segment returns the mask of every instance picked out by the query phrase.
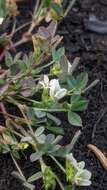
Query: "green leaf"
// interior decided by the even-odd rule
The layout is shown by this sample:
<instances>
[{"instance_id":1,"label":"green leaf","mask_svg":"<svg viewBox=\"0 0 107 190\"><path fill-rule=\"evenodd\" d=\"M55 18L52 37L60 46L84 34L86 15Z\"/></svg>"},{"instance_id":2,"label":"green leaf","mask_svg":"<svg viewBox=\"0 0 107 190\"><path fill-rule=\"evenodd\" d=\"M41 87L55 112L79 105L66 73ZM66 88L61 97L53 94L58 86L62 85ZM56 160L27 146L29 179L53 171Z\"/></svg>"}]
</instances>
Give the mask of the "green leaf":
<instances>
[{"instance_id":1,"label":"green leaf","mask_svg":"<svg viewBox=\"0 0 107 190\"><path fill-rule=\"evenodd\" d=\"M52 155L59 157L65 157L67 154L68 153L66 147L62 147L57 150L57 151L52 153Z\"/></svg>"},{"instance_id":2,"label":"green leaf","mask_svg":"<svg viewBox=\"0 0 107 190\"><path fill-rule=\"evenodd\" d=\"M49 7L49 6L51 2L51 0L43 0L43 4L44 6Z\"/></svg>"},{"instance_id":3,"label":"green leaf","mask_svg":"<svg viewBox=\"0 0 107 190\"><path fill-rule=\"evenodd\" d=\"M61 6L57 3L53 3L52 2L51 7L57 14L59 16L63 17L64 13L63 15L63 10Z\"/></svg>"},{"instance_id":4,"label":"green leaf","mask_svg":"<svg viewBox=\"0 0 107 190\"><path fill-rule=\"evenodd\" d=\"M78 140L81 134L81 131L79 129L74 135L72 141L71 140L70 144L66 145L67 153L70 153L74 147Z\"/></svg>"},{"instance_id":5,"label":"green leaf","mask_svg":"<svg viewBox=\"0 0 107 190\"><path fill-rule=\"evenodd\" d=\"M84 72L82 73L76 77L76 88L77 90L81 90L85 88L88 82L88 74Z\"/></svg>"},{"instance_id":6,"label":"green leaf","mask_svg":"<svg viewBox=\"0 0 107 190\"><path fill-rule=\"evenodd\" d=\"M36 153L32 153L30 157L31 162L34 162L40 159L42 155L42 153L40 152L34 152Z\"/></svg>"},{"instance_id":7,"label":"green leaf","mask_svg":"<svg viewBox=\"0 0 107 190\"><path fill-rule=\"evenodd\" d=\"M55 139L55 135L53 134L48 134L46 137L46 139L45 144L49 144L47 143L51 144Z\"/></svg>"},{"instance_id":8,"label":"green leaf","mask_svg":"<svg viewBox=\"0 0 107 190\"><path fill-rule=\"evenodd\" d=\"M82 121L80 116L74 112L70 111L68 113L68 119L69 123L75 126L82 126Z\"/></svg>"},{"instance_id":9,"label":"green leaf","mask_svg":"<svg viewBox=\"0 0 107 190\"><path fill-rule=\"evenodd\" d=\"M16 178L23 182L27 181L26 180L24 177L25 176L19 175L21 174L16 171L13 171L11 174Z\"/></svg>"},{"instance_id":10,"label":"green leaf","mask_svg":"<svg viewBox=\"0 0 107 190\"><path fill-rule=\"evenodd\" d=\"M61 123L60 119L59 119L53 115L49 113L47 113L47 117L54 122L57 126L61 124Z\"/></svg>"},{"instance_id":11,"label":"green leaf","mask_svg":"<svg viewBox=\"0 0 107 190\"><path fill-rule=\"evenodd\" d=\"M67 79L68 88L71 90L73 90L75 94L81 94L82 91L86 86L88 82L88 74L86 73L83 73L79 74L76 78L73 76L68 76Z\"/></svg>"},{"instance_id":12,"label":"green leaf","mask_svg":"<svg viewBox=\"0 0 107 190\"><path fill-rule=\"evenodd\" d=\"M26 182L22 184L24 185L24 186L31 190L34 190L35 188L35 186L29 183Z\"/></svg>"},{"instance_id":13,"label":"green leaf","mask_svg":"<svg viewBox=\"0 0 107 190\"><path fill-rule=\"evenodd\" d=\"M40 118L38 119L45 117L46 116L46 112L41 111L37 110L39 111L35 110L35 108L33 108L33 110L37 118Z\"/></svg>"},{"instance_id":14,"label":"green leaf","mask_svg":"<svg viewBox=\"0 0 107 190\"><path fill-rule=\"evenodd\" d=\"M57 144L58 143L62 140L63 136L62 135L58 135L53 142L53 144Z\"/></svg>"},{"instance_id":15,"label":"green leaf","mask_svg":"<svg viewBox=\"0 0 107 190\"><path fill-rule=\"evenodd\" d=\"M68 61L67 57L63 54L60 58L60 64L63 75L67 75L68 73Z\"/></svg>"},{"instance_id":16,"label":"green leaf","mask_svg":"<svg viewBox=\"0 0 107 190\"><path fill-rule=\"evenodd\" d=\"M56 134L60 134L63 135L64 133L64 132L63 128L59 127L54 127L53 125L53 127L49 125L47 125L46 128L50 131Z\"/></svg>"},{"instance_id":17,"label":"green leaf","mask_svg":"<svg viewBox=\"0 0 107 190\"><path fill-rule=\"evenodd\" d=\"M42 178L42 172L37 172L37 173L32 175L32 176L27 179L27 182L30 183L35 181L41 178Z\"/></svg>"},{"instance_id":18,"label":"green leaf","mask_svg":"<svg viewBox=\"0 0 107 190\"><path fill-rule=\"evenodd\" d=\"M83 90L84 93L92 88L98 84L99 80L96 80L94 81L87 87Z\"/></svg>"},{"instance_id":19,"label":"green leaf","mask_svg":"<svg viewBox=\"0 0 107 190\"><path fill-rule=\"evenodd\" d=\"M61 56L65 54L65 48L63 47L61 48L60 48L57 50L53 50L52 55L54 61L59 61L61 57Z\"/></svg>"},{"instance_id":20,"label":"green leaf","mask_svg":"<svg viewBox=\"0 0 107 190\"><path fill-rule=\"evenodd\" d=\"M45 128L44 127L40 127L35 131L35 135L38 137L39 136L44 132Z\"/></svg>"},{"instance_id":21,"label":"green leaf","mask_svg":"<svg viewBox=\"0 0 107 190\"><path fill-rule=\"evenodd\" d=\"M46 135L45 134L41 134L41 135L36 137L39 144L44 144L44 143L46 139Z\"/></svg>"},{"instance_id":22,"label":"green leaf","mask_svg":"<svg viewBox=\"0 0 107 190\"><path fill-rule=\"evenodd\" d=\"M69 76L68 75L67 80L68 87L70 90L75 89L76 85L76 81L74 77L73 76Z\"/></svg>"},{"instance_id":23,"label":"green leaf","mask_svg":"<svg viewBox=\"0 0 107 190\"><path fill-rule=\"evenodd\" d=\"M83 98L79 95L73 95L71 98L71 110L74 111L81 111L86 110L86 109L88 105L88 101L84 99L81 99Z\"/></svg>"}]
</instances>

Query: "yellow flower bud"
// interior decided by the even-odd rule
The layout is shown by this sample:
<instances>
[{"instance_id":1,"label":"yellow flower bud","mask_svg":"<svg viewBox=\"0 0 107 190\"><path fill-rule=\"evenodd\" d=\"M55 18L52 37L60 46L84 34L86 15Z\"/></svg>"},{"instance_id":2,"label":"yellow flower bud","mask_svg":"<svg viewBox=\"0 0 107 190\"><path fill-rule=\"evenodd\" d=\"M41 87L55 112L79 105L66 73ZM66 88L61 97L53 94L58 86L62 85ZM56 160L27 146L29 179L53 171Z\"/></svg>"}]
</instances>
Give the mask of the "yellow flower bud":
<instances>
[{"instance_id":1,"label":"yellow flower bud","mask_svg":"<svg viewBox=\"0 0 107 190\"><path fill-rule=\"evenodd\" d=\"M19 149L24 150L28 148L29 144L27 143L19 143L18 146Z\"/></svg>"}]
</instances>

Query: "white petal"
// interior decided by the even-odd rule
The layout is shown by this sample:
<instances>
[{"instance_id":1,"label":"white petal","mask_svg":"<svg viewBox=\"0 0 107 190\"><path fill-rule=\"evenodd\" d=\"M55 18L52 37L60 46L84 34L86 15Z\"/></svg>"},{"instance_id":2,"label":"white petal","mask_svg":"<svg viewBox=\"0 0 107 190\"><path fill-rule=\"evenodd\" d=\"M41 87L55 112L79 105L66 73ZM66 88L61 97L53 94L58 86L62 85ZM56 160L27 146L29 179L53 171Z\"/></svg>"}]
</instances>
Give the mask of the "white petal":
<instances>
[{"instance_id":1,"label":"white petal","mask_svg":"<svg viewBox=\"0 0 107 190\"><path fill-rule=\"evenodd\" d=\"M90 179L92 174L91 173L91 172L85 169L82 174L82 177L85 179Z\"/></svg>"},{"instance_id":2,"label":"white petal","mask_svg":"<svg viewBox=\"0 0 107 190\"><path fill-rule=\"evenodd\" d=\"M58 100L62 98L66 95L67 91L67 90L63 88L58 91L57 92L55 95L55 98Z\"/></svg>"},{"instance_id":3,"label":"white petal","mask_svg":"<svg viewBox=\"0 0 107 190\"><path fill-rule=\"evenodd\" d=\"M76 185L81 186L90 186L91 185L91 181L90 180L86 180L78 179L75 183Z\"/></svg>"},{"instance_id":4,"label":"white petal","mask_svg":"<svg viewBox=\"0 0 107 190\"><path fill-rule=\"evenodd\" d=\"M53 98L54 98L55 92L55 86L51 86L49 92L50 97Z\"/></svg>"},{"instance_id":5,"label":"white petal","mask_svg":"<svg viewBox=\"0 0 107 190\"><path fill-rule=\"evenodd\" d=\"M81 186L87 186L91 185L91 180L90 182L91 174L88 170L83 171L85 170L81 170L80 171L79 170L75 176L75 177L74 181L76 185Z\"/></svg>"},{"instance_id":6,"label":"white petal","mask_svg":"<svg viewBox=\"0 0 107 190\"><path fill-rule=\"evenodd\" d=\"M80 178L89 180L91 177L91 172L85 169L86 170L80 170L82 169L78 170L77 175L76 173L77 179L79 177Z\"/></svg>"},{"instance_id":7,"label":"white petal","mask_svg":"<svg viewBox=\"0 0 107 190\"><path fill-rule=\"evenodd\" d=\"M60 88L60 87L58 79L52 79L50 82L50 88L53 87L54 87L57 92Z\"/></svg>"},{"instance_id":8,"label":"white petal","mask_svg":"<svg viewBox=\"0 0 107 190\"><path fill-rule=\"evenodd\" d=\"M78 164L76 159L74 158L72 153L71 153L67 155L66 158L67 160L71 162L72 166L73 165L76 169Z\"/></svg>"},{"instance_id":9,"label":"white petal","mask_svg":"<svg viewBox=\"0 0 107 190\"><path fill-rule=\"evenodd\" d=\"M56 92L60 90L60 87L58 79L52 79L50 82L49 87L50 85L50 93L49 91L50 97L54 98L54 97L56 93Z\"/></svg>"},{"instance_id":10,"label":"white petal","mask_svg":"<svg viewBox=\"0 0 107 190\"><path fill-rule=\"evenodd\" d=\"M48 85L49 83L49 79L47 75L44 75L44 83Z\"/></svg>"},{"instance_id":11,"label":"white petal","mask_svg":"<svg viewBox=\"0 0 107 190\"><path fill-rule=\"evenodd\" d=\"M82 161L78 163L78 167L79 169L83 169L85 167L85 163L86 162Z\"/></svg>"},{"instance_id":12,"label":"white petal","mask_svg":"<svg viewBox=\"0 0 107 190\"><path fill-rule=\"evenodd\" d=\"M2 23L4 19L4 18L1 17L0 20L0 24L2 24Z\"/></svg>"}]
</instances>

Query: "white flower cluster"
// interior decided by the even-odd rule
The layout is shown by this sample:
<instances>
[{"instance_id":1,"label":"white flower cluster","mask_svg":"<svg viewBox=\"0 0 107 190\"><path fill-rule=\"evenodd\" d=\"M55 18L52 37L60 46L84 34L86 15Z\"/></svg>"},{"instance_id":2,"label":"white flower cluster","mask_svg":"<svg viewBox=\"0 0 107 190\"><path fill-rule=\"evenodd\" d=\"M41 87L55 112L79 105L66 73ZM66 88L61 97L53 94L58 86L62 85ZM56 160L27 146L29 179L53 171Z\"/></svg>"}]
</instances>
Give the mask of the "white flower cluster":
<instances>
[{"instance_id":1,"label":"white flower cluster","mask_svg":"<svg viewBox=\"0 0 107 190\"><path fill-rule=\"evenodd\" d=\"M66 158L71 164L74 168L76 172L74 177L73 179L73 183L78 186L90 186L91 184L91 179L90 181L91 177L91 172L86 169L84 169L85 165L85 162L84 161L78 162L77 161L73 156L71 152L70 154L67 155Z\"/></svg>"},{"instance_id":2,"label":"white flower cluster","mask_svg":"<svg viewBox=\"0 0 107 190\"><path fill-rule=\"evenodd\" d=\"M59 82L59 80L57 79L53 79L49 81L49 79L47 75L44 75L44 76L43 80L39 82L43 87L44 88L48 88L49 90L49 95L52 99L57 100L61 99L62 98L66 95L67 91L65 88L61 88Z\"/></svg>"}]
</instances>

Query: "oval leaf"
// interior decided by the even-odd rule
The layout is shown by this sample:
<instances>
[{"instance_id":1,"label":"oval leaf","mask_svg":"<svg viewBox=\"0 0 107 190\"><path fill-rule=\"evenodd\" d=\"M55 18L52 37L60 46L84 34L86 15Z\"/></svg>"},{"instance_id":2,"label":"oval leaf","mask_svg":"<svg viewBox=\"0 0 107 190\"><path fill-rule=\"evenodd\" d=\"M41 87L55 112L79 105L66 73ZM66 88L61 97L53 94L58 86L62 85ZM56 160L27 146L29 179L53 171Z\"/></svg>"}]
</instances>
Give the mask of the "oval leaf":
<instances>
[{"instance_id":1,"label":"oval leaf","mask_svg":"<svg viewBox=\"0 0 107 190\"><path fill-rule=\"evenodd\" d=\"M39 127L35 132L36 137L40 136L44 131L46 129L43 127Z\"/></svg>"},{"instance_id":2,"label":"oval leaf","mask_svg":"<svg viewBox=\"0 0 107 190\"><path fill-rule=\"evenodd\" d=\"M41 152L34 152L36 153L32 153L30 157L31 162L33 162L39 160L41 158L42 154Z\"/></svg>"},{"instance_id":3,"label":"oval leaf","mask_svg":"<svg viewBox=\"0 0 107 190\"><path fill-rule=\"evenodd\" d=\"M32 176L28 178L27 182L30 182L28 183L33 182L41 178L42 178L42 172L37 172L37 173L32 175Z\"/></svg>"},{"instance_id":4,"label":"oval leaf","mask_svg":"<svg viewBox=\"0 0 107 190\"><path fill-rule=\"evenodd\" d=\"M82 126L82 121L80 116L74 112L70 111L68 113L68 119L69 123L75 126Z\"/></svg>"}]
</instances>

